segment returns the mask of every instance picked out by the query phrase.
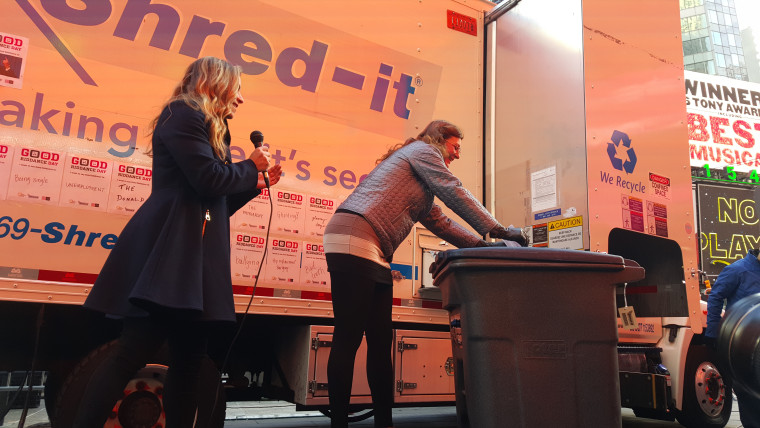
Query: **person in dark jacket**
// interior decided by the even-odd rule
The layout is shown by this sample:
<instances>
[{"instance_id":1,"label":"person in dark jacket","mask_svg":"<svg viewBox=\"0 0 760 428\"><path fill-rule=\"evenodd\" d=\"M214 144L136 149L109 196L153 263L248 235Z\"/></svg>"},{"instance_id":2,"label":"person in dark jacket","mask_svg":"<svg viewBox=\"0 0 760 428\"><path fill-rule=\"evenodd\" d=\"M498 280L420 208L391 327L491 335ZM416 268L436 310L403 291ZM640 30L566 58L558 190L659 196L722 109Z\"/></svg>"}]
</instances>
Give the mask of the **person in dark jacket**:
<instances>
[{"instance_id":1,"label":"person in dark jacket","mask_svg":"<svg viewBox=\"0 0 760 428\"><path fill-rule=\"evenodd\" d=\"M724 301L726 311L743 298L760 292L760 250L754 248L743 258L730 264L722 269L710 291L707 304L707 327L704 334L708 345L714 347L720 331ZM742 424L746 428L760 428L760 400L752 393L741 388L734 387L734 391L736 395Z\"/></svg>"},{"instance_id":2,"label":"person in dark jacket","mask_svg":"<svg viewBox=\"0 0 760 428\"><path fill-rule=\"evenodd\" d=\"M391 427L394 389L394 376L391 357L392 343L392 328L391 313L393 296L390 263L395 251L418 222L440 237L460 248L487 246L488 242L448 218L434 202L435 196L461 217L480 234L527 244L521 229L503 227L449 170L449 164L460 156L462 133L459 128L448 122L440 120L432 122L416 137L394 147L378 160L378 164L338 208L326 227L323 241L330 276L335 328L328 364L328 390L332 427L346 428L347 422L355 356L364 334L367 341L367 375L373 402L375 427Z\"/></svg>"},{"instance_id":3,"label":"person in dark jacket","mask_svg":"<svg viewBox=\"0 0 760 428\"><path fill-rule=\"evenodd\" d=\"M206 57L194 61L153 123L151 155L153 159L153 178L151 195L128 222L105 263L85 303L85 307L123 319L123 330L114 350L95 371L83 397L74 426L90 428L103 425L130 378L153 357L168 339L170 363L163 397L167 427L191 427L195 418L197 382L201 362L206 353L208 325L217 321L235 322L235 315L231 281L229 216L259 194L264 185L262 173L269 167L270 156L266 147L257 148L245 161L232 162L227 120L233 118L239 105L244 101L240 91L240 68L218 58ZM279 182L281 167L269 168L271 185Z\"/></svg>"}]
</instances>

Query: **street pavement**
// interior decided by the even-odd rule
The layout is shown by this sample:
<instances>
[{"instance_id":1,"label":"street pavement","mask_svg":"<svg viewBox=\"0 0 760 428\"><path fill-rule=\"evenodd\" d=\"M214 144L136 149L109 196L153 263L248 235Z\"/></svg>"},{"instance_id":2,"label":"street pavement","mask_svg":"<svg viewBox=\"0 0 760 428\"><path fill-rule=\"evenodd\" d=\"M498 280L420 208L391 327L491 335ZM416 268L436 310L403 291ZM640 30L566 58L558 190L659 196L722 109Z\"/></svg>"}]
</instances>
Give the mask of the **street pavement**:
<instances>
[{"instance_id":1,"label":"street pavement","mask_svg":"<svg viewBox=\"0 0 760 428\"><path fill-rule=\"evenodd\" d=\"M227 411L227 420L224 428L330 428L329 419L316 412L290 412L285 407L281 410L283 417L266 419L235 419L237 414L248 414L250 418L258 411L250 407L252 403L229 403ZM400 408L394 409L394 428L457 428L455 406L445 407ZM683 428L679 423L637 418L630 409L622 409L622 428ZM726 428L741 428L739 417L738 410L734 409ZM363 421L350 424L350 427L362 428L373 427L373 419L369 418ZM298 413L311 415L298 417Z\"/></svg>"},{"instance_id":2,"label":"street pavement","mask_svg":"<svg viewBox=\"0 0 760 428\"><path fill-rule=\"evenodd\" d=\"M278 401L262 401L260 402L230 402L227 407L225 428L329 428L329 419L318 412L310 411L296 411L294 405ZM432 407L400 408L394 409L394 427L399 428L456 428L456 409L452 406L445 407ZM622 428L678 428L682 426L678 423L636 418L631 410L622 408ZM37 428L48 428L47 417L43 406L29 410L24 427ZM17 428L21 410L12 410L6 417L0 428ZM738 411L735 407L731 419L725 428L741 428ZM373 418L350 424L350 426L360 428L373 427Z\"/></svg>"}]
</instances>

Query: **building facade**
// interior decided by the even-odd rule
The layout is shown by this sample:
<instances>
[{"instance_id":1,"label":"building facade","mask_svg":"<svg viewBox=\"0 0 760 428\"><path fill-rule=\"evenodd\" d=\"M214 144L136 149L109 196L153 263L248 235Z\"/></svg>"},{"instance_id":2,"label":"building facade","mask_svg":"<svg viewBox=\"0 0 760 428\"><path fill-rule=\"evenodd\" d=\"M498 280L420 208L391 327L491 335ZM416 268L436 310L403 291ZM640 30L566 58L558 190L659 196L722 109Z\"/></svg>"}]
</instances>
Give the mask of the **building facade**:
<instances>
[{"instance_id":1,"label":"building facade","mask_svg":"<svg viewBox=\"0 0 760 428\"><path fill-rule=\"evenodd\" d=\"M760 83L760 33L751 27L749 27L742 30L742 41L744 45L745 60L746 60L749 81L756 83Z\"/></svg>"},{"instance_id":2,"label":"building facade","mask_svg":"<svg viewBox=\"0 0 760 428\"><path fill-rule=\"evenodd\" d=\"M734 0L679 0L681 12L681 26L684 56L684 65L686 70L715 75L741 80L749 80L742 37L740 32Z\"/></svg>"}]
</instances>

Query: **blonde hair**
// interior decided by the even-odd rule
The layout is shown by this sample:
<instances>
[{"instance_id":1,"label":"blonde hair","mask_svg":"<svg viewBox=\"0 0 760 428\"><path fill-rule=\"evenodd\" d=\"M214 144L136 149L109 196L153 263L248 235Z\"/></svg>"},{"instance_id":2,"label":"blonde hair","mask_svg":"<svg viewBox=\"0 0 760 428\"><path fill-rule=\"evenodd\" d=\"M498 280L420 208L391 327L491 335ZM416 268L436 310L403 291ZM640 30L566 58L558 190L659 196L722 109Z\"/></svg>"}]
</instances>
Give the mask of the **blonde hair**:
<instances>
[{"instance_id":1,"label":"blonde hair","mask_svg":"<svg viewBox=\"0 0 760 428\"><path fill-rule=\"evenodd\" d=\"M218 158L226 161L227 153L225 138L228 130L225 120L232 112L232 103L236 99L240 86L241 68L221 59L213 57L204 57L198 59L189 65L181 81L174 90L171 97L162 107L161 111L175 101L179 100L183 101L190 107L203 113L209 128L210 138L209 142ZM158 124L159 115L150 123L153 132Z\"/></svg>"},{"instance_id":2,"label":"blonde hair","mask_svg":"<svg viewBox=\"0 0 760 428\"><path fill-rule=\"evenodd\" d=\"M449 154L445 146L446 140L452 137L456 137L460 139L465 138L459 127L449 122L442 120L435 120L431 122L415 137L408 138L404 143L400 143L392 147L382 156L375 163L379 163L386 159L398 149L411 143L417 141L422 141L437 148L445 159Z\"/></svg>"}]
</instances>

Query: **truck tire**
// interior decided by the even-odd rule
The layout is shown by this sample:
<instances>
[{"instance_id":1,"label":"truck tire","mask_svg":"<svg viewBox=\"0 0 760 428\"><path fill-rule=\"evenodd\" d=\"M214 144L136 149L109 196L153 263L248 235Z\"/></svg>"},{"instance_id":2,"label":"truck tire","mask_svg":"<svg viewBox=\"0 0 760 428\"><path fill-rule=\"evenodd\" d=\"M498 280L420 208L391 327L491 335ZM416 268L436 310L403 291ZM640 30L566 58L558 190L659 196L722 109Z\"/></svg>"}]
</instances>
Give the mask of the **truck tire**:
<instances>
[{"instance_id":1,"label":"truck tire","mask_svg":"<svg viewBox=\"0 0 760 428\"><path fill-rule=\"evenodd\" d=\"M146 426L165 426L161 394L168 367L162 364L148 364L137 372L125 387L125 395L114 407L114 414L104 426L120 426L124 428L138 428ZM55 404L54 412L51 416L52 428L70 428L79 407L79 402L94 371L113 349L116 341L112 341L101 346L90 353L76 365L60 388ZM200 390L198 416L199 427L222 428L224 424L226 402L218 371L210 359L206 357L201 368ZM202 420L210 421L199 425Z\"/></svg>"},{"instance_id":2,"label":"truck tire","mask_svg":"<svg viewBox=\"0 0 760 428\"><path fill-rule=\"evenodd\" d=\"M760 397L760 293L745 297L734 303L724 316L717 342L717 351L722 363L733 382L734 388L756 397Z\"/></svg>"},{"instance_id":3,"label":"truck tire","mask_svg":"<svg viewBox=\"0 0 760 428\"><path fill-rule=\"evenodd\" d=\"M55 402L58 396L61 384L60 377L56 376L51 376L49 375L45 382L44 389L44 402L45 408L51 422L55 414Z\"/></svg>"},{"instance_id":4,"label":"truck tire","mask_svg":"<svg viewBox=\"0 0 760 428\"><path fill-rule=\"evenodd\" d=\"M731 415L732 403L731 385L729 380L722 375L718 367L718 356L716 350L703 345L692 345L689 349L685 365L683 407L676 415L678 422L688 428L721 428L726 425Z\"/></svg>"},{"instance_id":5,"label":"truck tire","mask_svg":"<svg viewBox=\"0 0 760 428\"><path fill-rule=\"evenodd\" d=\"M55 402L59 395L60 388L68 377L68 375L77 363L67 360L58 361L52 362L48 367L47 375L45 379L44 390L44 401L45 409L51 422L55 414Z\"/></svg>"}]
</instances>

